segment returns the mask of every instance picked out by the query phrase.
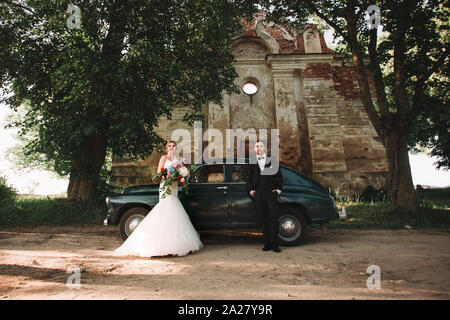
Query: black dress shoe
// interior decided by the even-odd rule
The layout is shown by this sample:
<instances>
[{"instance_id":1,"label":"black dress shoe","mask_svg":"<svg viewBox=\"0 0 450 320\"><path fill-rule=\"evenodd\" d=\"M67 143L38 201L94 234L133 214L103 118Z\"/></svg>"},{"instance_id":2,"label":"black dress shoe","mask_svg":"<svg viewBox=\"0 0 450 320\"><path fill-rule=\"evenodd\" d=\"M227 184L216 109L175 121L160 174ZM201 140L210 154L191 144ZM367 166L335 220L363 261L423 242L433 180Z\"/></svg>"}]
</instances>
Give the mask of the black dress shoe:
<instances>
[{"instance_id":1,"label":"black dress shoe","mask_svg":"<svg viewBox=\"0 0 450 320\"><path fill-rule=\"evenodd\" d=\"M268 251L272 249L270 248L272 247L265 245L262 250L264 251Z\"/></svg>"},{"instance_id":2,"label":"black dress shoe","mask_svg":"<svg viewBox=\"0 0 450 320\"><path fill-rule=\"evenodd\" d=\"M282 251L281 250L279 247L277 247L273 249L273 251L278 253Z\"/></svg>"}]
</instances>

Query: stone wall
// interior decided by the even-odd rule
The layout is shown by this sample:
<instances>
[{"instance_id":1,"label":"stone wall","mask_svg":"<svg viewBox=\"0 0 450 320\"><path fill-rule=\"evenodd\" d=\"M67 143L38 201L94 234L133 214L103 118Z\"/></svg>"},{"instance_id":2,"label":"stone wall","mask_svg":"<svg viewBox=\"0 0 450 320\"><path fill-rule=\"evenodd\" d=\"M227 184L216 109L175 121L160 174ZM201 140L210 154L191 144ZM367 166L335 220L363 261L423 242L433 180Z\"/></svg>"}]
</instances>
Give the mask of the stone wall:
<instances>
[{"instance_id":1,"label":"stone wall","mask_svg":"<svg viewBox=\"0 0 450 320\"><path fill-rule=\"evenodd\" d=\"M343 194L348 194L359 192L368 185L372 185L379 189L385 185L388 167L385 150L365 111L360 97L357 76L353 65L334 58L330 64L309 64L304 73L304 84L307 95L307 103L306 108L309 121L313 167L313 177L325 185L329 186L336 192Z\"/></svg>"}]
</instances>

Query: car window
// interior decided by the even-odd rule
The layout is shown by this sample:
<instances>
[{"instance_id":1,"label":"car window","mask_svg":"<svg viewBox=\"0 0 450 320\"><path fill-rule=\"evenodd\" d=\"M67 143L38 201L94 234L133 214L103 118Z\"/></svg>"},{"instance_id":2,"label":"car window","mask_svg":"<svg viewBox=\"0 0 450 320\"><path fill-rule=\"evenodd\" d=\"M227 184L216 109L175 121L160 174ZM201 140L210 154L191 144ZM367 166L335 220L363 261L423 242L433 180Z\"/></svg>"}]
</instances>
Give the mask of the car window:
<instances>
[{"instance_id":1,"label":"car window","mask_svg":"<svg viewBox=\"0 0 450 320\"><path fill-rule=\"evenodd\" d=\"M221 164L213 164L211 165L204 165L197 169L191 176L189 180L190 183L224 183L224 166Z\"/></svg>"},{"instance_id":2,"label":"car window","mask_svg":"<svg viewBox=\"0 0 450 320\"><path fill-rule=\"evenodd\" d=\"M233 168L232 173L232 182L248 182L248 173L247 166L249 165L240 164L242 165L236 164L235 164L231 167Z\"/></svg>"}]
</instances>

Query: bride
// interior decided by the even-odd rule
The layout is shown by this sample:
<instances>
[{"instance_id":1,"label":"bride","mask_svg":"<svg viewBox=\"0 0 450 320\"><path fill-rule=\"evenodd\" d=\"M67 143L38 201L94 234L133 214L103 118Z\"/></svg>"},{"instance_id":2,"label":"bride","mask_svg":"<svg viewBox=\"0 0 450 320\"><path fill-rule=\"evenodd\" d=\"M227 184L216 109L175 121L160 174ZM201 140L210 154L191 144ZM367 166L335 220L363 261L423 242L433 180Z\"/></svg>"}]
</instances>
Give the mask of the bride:
<instances>
[{"instance_id":1,"label":"bride","mask_svg":"<svg viewBox=\"0 0 450 320\"><path fill-rule=\"evenodd\" d=\"M165 187L161 183L159 190L159 203L152 209L121 246L115 250L115 255L128 255L144 257L164 256L169 255L182 256L201 249L203 245L187 214L178 198L178 184L175 182L169 186L171 192L166 192ZM166 169L177 164L177 160L174 155L176 144L174 141L169 141L166 146L167 154L162 156L159 162L158 169L159 173L162 167ZM162 197L165 192L167 195Z\"/></svg>"}]
</instances>

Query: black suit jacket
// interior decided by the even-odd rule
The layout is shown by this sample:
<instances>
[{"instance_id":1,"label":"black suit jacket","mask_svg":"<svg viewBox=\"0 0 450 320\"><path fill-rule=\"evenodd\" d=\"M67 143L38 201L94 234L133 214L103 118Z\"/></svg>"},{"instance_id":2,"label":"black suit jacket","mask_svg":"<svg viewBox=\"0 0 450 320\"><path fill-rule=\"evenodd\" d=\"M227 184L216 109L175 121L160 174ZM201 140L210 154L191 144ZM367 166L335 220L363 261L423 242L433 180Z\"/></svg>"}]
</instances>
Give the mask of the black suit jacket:
<instances>
[{"instance_id":1,"label":"black suit jacket","mask_svg":"<svg viewBox=\"0 0 450 320\"><path fill-rule=\"evenodd\" d=\"M249 179L248 185L249 187L249 191L253 190L258 191L271 191L275 189L282 191L282 176L280 168L277 173L273 175L261 175L261 171L258 163L254 164L249 164L249 174L248 172ZM267 157L265 167L270 167L271 163L267 161Z\"/></svg>"}]
</instances>

